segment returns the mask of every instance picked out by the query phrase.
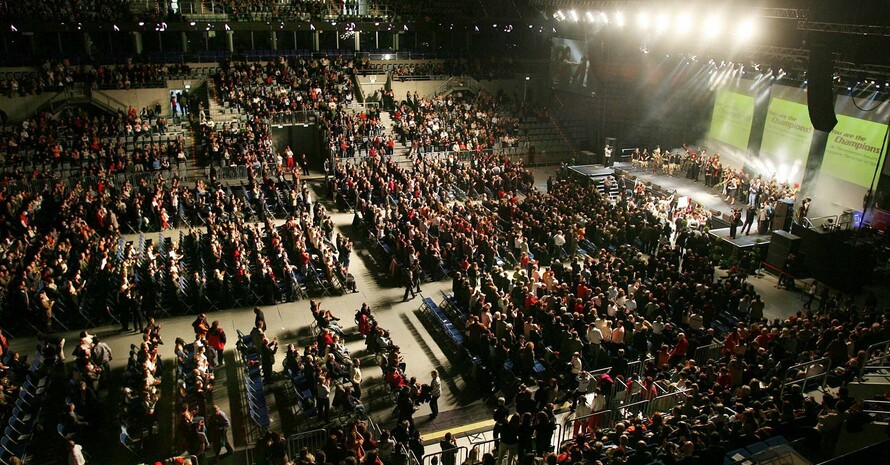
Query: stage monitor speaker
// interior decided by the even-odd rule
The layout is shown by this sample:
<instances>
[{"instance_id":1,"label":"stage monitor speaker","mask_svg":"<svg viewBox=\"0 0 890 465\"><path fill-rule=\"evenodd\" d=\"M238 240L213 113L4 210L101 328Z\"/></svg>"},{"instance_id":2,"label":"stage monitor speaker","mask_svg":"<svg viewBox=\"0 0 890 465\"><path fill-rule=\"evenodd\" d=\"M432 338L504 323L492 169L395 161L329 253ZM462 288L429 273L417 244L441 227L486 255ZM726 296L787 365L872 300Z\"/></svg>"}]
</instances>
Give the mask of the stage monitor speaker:
<instances>
[{"instance_id":1,"label":"stage monitor speaker","mask_svg":"<svg viewBox=\"0 0 890 465\"><path fill-rule=\"evenodd\" d=\"M779 270L782 270L788 257L792 253L797 254L799 250L801 239L800 237L784 231L777 230L772 233L768 250L766 262Z\"/></svg>"},{"instance_id":2,"label":"stage monitor speaker","mask_svg":"<svg viewBox=\"0 0 890 465\"><path fill-rule=\"evenodd\" d=\"M776 203L774 214L775 217L782 216L790 216L793 211L793 202L789 200L781 200Z\"/></svg>"},{"instance_id":3,"label":"stage monitor speaker","mask_svg":"<svg viewBox=\"0 0 890 465\"><path fill-rule=\"evenodd\" d=\"M813 127L819 131L831 132L837 123L834 107L834 101L833 86L834 58L830 49L824 45L816 44L811 47L809 60L807 98L809 114Z\"/></svg>"}]
</instances>

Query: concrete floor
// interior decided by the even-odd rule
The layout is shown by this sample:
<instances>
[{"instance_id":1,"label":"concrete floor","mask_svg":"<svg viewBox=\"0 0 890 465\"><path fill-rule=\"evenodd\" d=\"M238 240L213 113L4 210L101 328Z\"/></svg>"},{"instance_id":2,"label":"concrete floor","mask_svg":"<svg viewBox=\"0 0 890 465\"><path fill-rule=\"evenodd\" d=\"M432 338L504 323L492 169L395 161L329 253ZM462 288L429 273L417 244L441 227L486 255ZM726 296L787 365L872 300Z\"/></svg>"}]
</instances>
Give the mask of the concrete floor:
<instances>
[{"instance_id":1,"label":"concrete floor","mask_svg":"<svg viewBox=\"0 0 890 465\"><path fill-rule=\"evenodd\" d=\"M440 437L445 431L470 428L488 429L491 409L480 400L480 393L461 376L469 370L435 339L419 317L420 298L402 303L403 290L386 273L386 264L377 264L358 234L351 230L352 214L331 211L332 218L341 232L355 238L355 247L350 271L356 278L358 293L321 298L322 307L341 319L341 326L350 334L346 344L353 355L363 358L364 400L375 419L384 427L392 424L391 415L393 404L381 394L382 374L365 352L363 340L356 335L353 315L363 302L369 303L380 326L391 331L394 342L401 347L407 366L407 376L416 376L421 383L428 383L430 370L442 372L443 394L439 401L441 415L433 421L428 420L429 407L425 405L416 414L417 425L428 440ZM309 326L312 321L308 299L298 302L262 307L268 324L268 334L278 337L283 349L289 343L305 343L310 336ZM250 442L245 420L241 412L235 364L230 363L228 368L220 372L214 401L233 416L232 434L236 447L241 448ZM776 278L768 276L752 277L751 281L766 303L765 314L768 318L784 318L802 309L800 295L776 288ZM117 327L93 328L111 347L115 356L111 366L115 372L121 372L125 366L130 345L142 339L134 333L121 333ZM270 405L279 405L282 415L274 415L272 429L288 433L320 426L292 416L283 404L287 402L284 392L287 382L277 382L270 399ZM145 456L155 461L171 450L173 392L168 383L159 411L162 425L160 437L148 447L156 452ZM250 308L226 310L208 314L208 320L218 320L229 335L229 348L234 345L236 328L248 333L255 318ZM173 341L177 337L193 341L192 315L162 319L162 335L167 344L162 347L162 356L172 359ZM102 463L130 463L130 459L120 455L124 449L113 439L115 447L103 447L101 442L88 444L86 450ZM441 302L441 292L450 290L450 280L423 284L423 295ZM36 340L29 336L10 341L11 348L25 353L33 352ZM556 166L532 169L539 188L545 189L547 176L555 174ZM103 397L112 412L119 409L119 394L113 386ZM115 415L108 415L104 437L115 438L119 427ZM76 341L78 330L64 335L70 341ZM234 352L227 349L226 362L234 362ZM225 459L230 463L242 463L242 458Z\"/></svg>"}]
</instances>

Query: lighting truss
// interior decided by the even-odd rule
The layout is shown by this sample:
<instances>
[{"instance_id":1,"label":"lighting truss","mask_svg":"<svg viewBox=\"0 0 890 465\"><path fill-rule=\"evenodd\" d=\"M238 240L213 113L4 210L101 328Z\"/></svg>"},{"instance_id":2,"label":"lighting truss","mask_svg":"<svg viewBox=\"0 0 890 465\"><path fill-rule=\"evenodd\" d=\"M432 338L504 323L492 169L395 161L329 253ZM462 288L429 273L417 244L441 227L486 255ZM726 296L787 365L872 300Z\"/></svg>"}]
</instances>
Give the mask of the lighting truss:
<instances>
[{"instance_id":1,"label":"lighting truss","mask_svg":"<svg viewBox=\"0 0 890 465\"><path fill-rule=\"evenodd\" d=\"M805 73L808 67L809 53L807 49L767 46L750 46L747 51L747 59L756 62L772 65L780 64L787 69ZM890 74L890 66L871 64L863 64L846 61L842 53L833 52L835 61L834 73L845 81L864 78L885 81Z\"/></svg>"},{"instance_id":2,"label":"lighting truss","mask_svg":"<svg viewBox=\"0 0 890 465\"><path fill-rule=\"evenodd\" d=\"M886 26L862 25L818 22L814 22L803 20L799 20L797 28L800 30L817 32L821 32L870 36L890 37L890 27Z\"/></svg>"},{"instance_id":3,"label":"lighting truss","mask_svg":"<svg viewBox=\"0 0 890 465\"><path fill-rule=\"evenodd\" d=\"M598 0L530 0L530 5L541 7L568 8L582 8L602 10L610 10L620 8L651 7L659 7L664 5L658 2L636 1ZM757 13L758 17L768 18L802 20L806 20L808 10L804 9L784 8L747 8L739 7L729 9Z\"/></svg>"}]
</instances>

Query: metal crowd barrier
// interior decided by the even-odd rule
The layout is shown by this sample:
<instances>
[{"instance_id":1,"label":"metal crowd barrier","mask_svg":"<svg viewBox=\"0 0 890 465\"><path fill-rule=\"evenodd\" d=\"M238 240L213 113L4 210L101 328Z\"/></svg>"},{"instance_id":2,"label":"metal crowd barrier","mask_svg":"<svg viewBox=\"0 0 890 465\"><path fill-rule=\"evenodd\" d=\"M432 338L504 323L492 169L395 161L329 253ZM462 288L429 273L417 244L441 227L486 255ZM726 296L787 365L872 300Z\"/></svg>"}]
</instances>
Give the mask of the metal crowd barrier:
<instances>
[{"instance_id":1,"label":"metal crowd barrier","mask_svg":"<svg viewBox=\"0 0 890 465\"><path fill-rule=\"evenodd\" d=\"M724 346L722 342L717 342L704 346L700 346L695 350L693 358L698 365L703 366L710 360L719 360L722 356L722 352Z\"/></svg>"},{"instance_id":2,"label":"metal crowd barrier","mask_svg":"<svg viewBox=\"0 0 890 465\"><path fill-rule=\"evenodd\" d=\"M460 465L464 463L468 456L468 449L464 446L460 446L454 449L427 454L422 457L421 465L433 465L433 459L436 458L436 465Z\"/></svg>"},{"instance_id":3,"label":"metal crowd barrier","mask_svg":"<svg viewBox=\"0 0 890 465\"><path fill-rule=\"evenodd\" d=\"M292 458L297 457L301 449L305 446L310 452L314 452L323 448L328 438L327 433L325 429L317 429L310 431L294 434L287 438L287 443L288 455Z\"/></svg>"},{"instance_id":4,"label":"metal crowd barrier","mask_svg":"<svg viewBox=\"0 0 890 465\"><path fill-rule=\"evenodd\" d=\"M784 374L782 380L782 388L780 394L784 394L785 389L799 383L802 387L803 392L807 392L807 385L812 381L817 382L820 388L824 388L828 376L830 372L831 363L829 358L822 358L812 361L806 362L789 367ZM803 377L798 377L795 373L803 373Z\"/></svg>"}]
</instances>

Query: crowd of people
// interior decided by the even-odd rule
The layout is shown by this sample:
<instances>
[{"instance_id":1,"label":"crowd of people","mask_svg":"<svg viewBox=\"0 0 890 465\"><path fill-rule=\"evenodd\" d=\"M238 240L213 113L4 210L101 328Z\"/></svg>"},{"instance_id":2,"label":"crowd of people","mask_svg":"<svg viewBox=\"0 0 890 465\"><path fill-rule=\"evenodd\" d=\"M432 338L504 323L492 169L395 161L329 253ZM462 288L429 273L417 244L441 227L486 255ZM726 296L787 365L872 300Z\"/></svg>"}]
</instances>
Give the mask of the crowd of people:
<instances>
[{"instance_id":1,"label":"crowd of people","mask_svg":"<svg viewBox=\"0 0 890 465\"><path fill-rule=\"evenodd\" d=\"M780 434L830 443L843 423L837 417L862 411L854 398L826 396L821 404L804 397L803 386L784 389L781 381L789 368L829 356L832 381L842 385L858 373L868 345L890 338L890 321L871 298L863 305L825 293L818 309L771 321L764 318L764 302L741 273L716 279L711 239L684 220L689 211L644 189L621 189L614 200L560 174L542 193L522 164L489 149L517 128L516 103L505 97L457 95L433 99L407 98L394 112L394 135L387 135L375 110L349 112L352 65L347 59L297 59L266 64L229 64L217 78L218 96L251 114L247 122L200 126L203 155L213 166L247 165L250 178L239 197L212 178L187 189L177 177L131 184L57 185L41 193L3 194L4 254L0 270L7 308L42 331L53 331L59 307L70 313L83 309L87 294L113 297L88 302L143 332L144 341L133 354L127 396L136 424L145 424L159 381L159 327L151 319L162 311L243 305L246 295L266 304L295 298L300 279L319 273L331 283L348 272L351 243L335 232L331 218L299 179L292 153L281 156L273 145L266 117L308 110L317 111L333 151L345 158L367 151L367 158L330 166L330 199L355 209L355 221L391 258L389 270L412 294L422 278L452 277L453 299L482 392L502 393L494 418L500 447L482 463L529 463L529 453L550 463L618 460L644 464L655 458L681 463L702 463L754 440ZM361 420L331 433L330 444L321 454L368 464L390 463L399 446L424 454L412 419L418 403L429 402L437 415L437 372L427 385L407 378L399 347L363 307L355 319L397 400L397 427L376 438L364 434ZM332 397L352 409L361 404L361 365L346 350L337 318L314 301L311 306L319 332L316 341L302 350L288 346L283 366L292 379L302 376L322 418L329 419ZM6 141L10 160L23 147L50 161L89 152L108 165L135 163L112 146L102 146L135 123L134 111L107 118L74 113L61 130L80 145L51 144L60 132L39 115ZM208 447L206 418L219 414L202 400L212 388L219 327L197 318L195 344L177 341L175 351L185 385L180 405L181 426L196 443L182 448ZM599 425L584 416L612 408L615 386L643 399L661 392L683 392L683 401L669 411ZM81 336L77 371L85 400L99 387L105 362L95 336ZM164 229L181 221L195 226L178 241L127 245L119 240L122 223ZM567 400L580 418L573 441L552 451L556 409ZM785 195L789 186L755 178L745 189L737 184L733 195L748 202ZM730 185L736 175L713 158L705 167L708 186ZM709 360L694 360L695 348L723 340L722 356ZM409 147L410 165L380 155L391 153L396 140ZM273 435L260 444L275 461L281 456L282 437ZM272 348L259 312L252 346ZM88 407L75 406L71 429L89 421ZM297 460L316 464L320 452L306 450ZM264 356L262 371L272 380L272 363ZM288 218L280 227L271 221L279 210ZM686 165L687 175L698 177L696 166Z\"/></svg>"},{"instance_id":2,"label":"crowd of people","mask_svg":"<svg viewBox=\"0 0 890 465\"><path fill-rule=\"evenodd\" d=\"M13 126L5 126L0 145L0 160L4 167L4 175L11 179L34 178L60 178L58 171L64 165L77 170L81 176L93 176L156 171L187 162L188 156L183 135L167 135L170 123L157 107L150 111L144 108L141 114L131 107L113 114L74 108L65 109L60 115L53 116L48 113L39 113ZM30 166L33 171L25 171L25 166Z\"/></svg>"},{"instance_id":3,"label":"crowd of people","mask_svg":"<svg viewBox=\"0 0 890 465\"><path fill-rule=\"evenodd\" d=\"M401 143L409 148L408 155L449 151L457 152L480 151L492 148L506 137L516 138L519 134L519 119L517 115L520 108L520 103L502 93L494 96L483 93L475 96L468 94L455 93L446 97L420 98L416 92L413 96L409 94L399 107L392 113L395 121L394 133Z\"/></svg>"},{"instance_id":4,"label":"crowd of people","mask_svg":"<svg viewBox=\"0 0 890 465\"><path fill-rule=\"evenodd\" d=\"M0 94L11 98L39 94L52 91L62 91L70 88L76 83L83 83L92 88L101 89L127 89L149 87L166 87L166 80L175 75L182 75L190 73L190 67L186 64L165 64L159 65L132 63L116 65L72 65L64 61L46 60L36 71L20 73L7 73L0 81Z\"/></svg>"},{"instance_id":5,"label":"crowd of people","mask_svg":"<svg viewBox=\"0 0 890 465\"><path fill-rule=\"evenodd\" d=\"M264 65L259 63L231 63L223 67L216 79L217 93L221 101L237 105L246 113L253 117L269 118L281 114L303 111L324 111L336 113L340 103L350 103L353 99L354 93L351 78L353 71L353 61L347 57L337 56L332 58L293 57L289 61L282 57Z\"/></svg>"},{"instance_id":6,"label":"crowd of people","mask_svg":"<svg viewBox=\"0 0 890 465\"><path fill-rule=\"evenodd\" d=\"M756 221L757 227L753 229L753 234L768 234L771 230L771 224L777 202L784 200L794 201L799 189L799 184L778 180L774 172L771 176L755 174L723 164L719 153L709 154L702 148L695 150L686 146L680 149L664 150L659 146L652 150L636 148L631 155L632 167L672 176L683 174L686 178L697 182L702 181L707 188L720 191L720 195L731 205L738 203L746 209L742 220L742 209L734 210L735 217L729 219L734 230L741 225L743 234L752 234L752 226Z\"/></svg>"},{"instance_id":7,"label":"crowd of people","mask_svg":"<svg viewBox=\"0 0 890 465\"><path fill-rule=\"evenodd\" d=\"M119 21L130 17L129 3L122 0L65 0L52 3L48 3L37 0L29 0L20 2L3 2L0 6L0 11L3 17L11 21L22 22L31 21L38 17L43 21L69 22L71 23L105 21Z\"/></svg>"}]
</instances>

